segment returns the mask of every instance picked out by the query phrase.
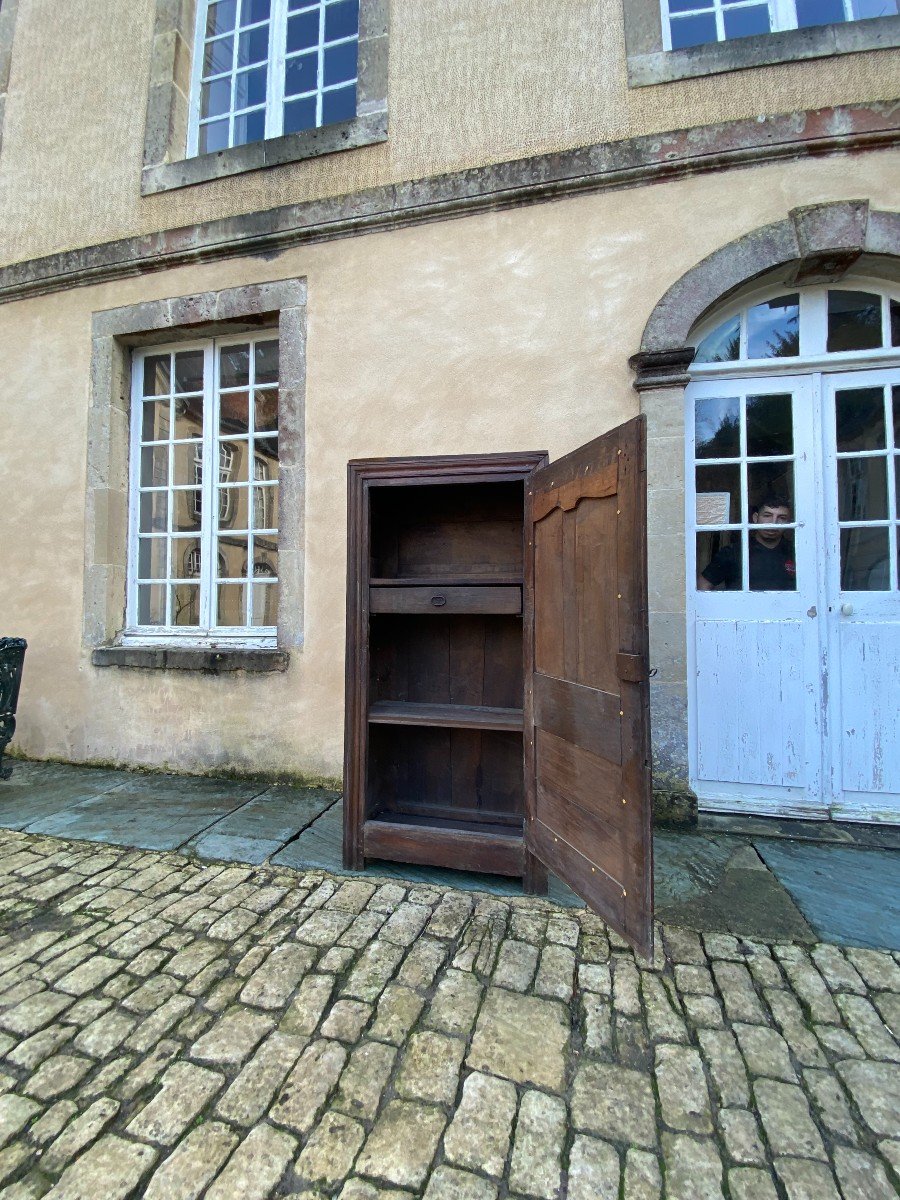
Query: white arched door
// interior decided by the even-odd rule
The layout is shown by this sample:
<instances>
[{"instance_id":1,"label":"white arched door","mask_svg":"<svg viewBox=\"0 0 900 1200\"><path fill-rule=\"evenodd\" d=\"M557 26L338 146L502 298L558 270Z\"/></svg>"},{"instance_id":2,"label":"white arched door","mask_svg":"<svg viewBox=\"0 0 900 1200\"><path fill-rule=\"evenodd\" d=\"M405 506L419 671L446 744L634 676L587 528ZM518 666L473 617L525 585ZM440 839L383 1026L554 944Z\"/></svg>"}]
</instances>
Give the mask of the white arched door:
<instances>
[{"instance_id":1,"label":"white arched door","mask_svg":"<svg viewBox=\"0 0 900 1200\"><path fill-rule=\"evenodd\" d=\"M750 308L740 313L735 367L710 367L687 388L688 661L692 784L708 809L900 822L900 523L900 366L874 364L874 355L820 357L810 370L787 374L788 362L767 362L756 376L737 366L751 334ZM814 296L827 321L829 297L856 294L817 290ZM765 308L800 297L780 297Z\"/></svg>"}]
</instances>

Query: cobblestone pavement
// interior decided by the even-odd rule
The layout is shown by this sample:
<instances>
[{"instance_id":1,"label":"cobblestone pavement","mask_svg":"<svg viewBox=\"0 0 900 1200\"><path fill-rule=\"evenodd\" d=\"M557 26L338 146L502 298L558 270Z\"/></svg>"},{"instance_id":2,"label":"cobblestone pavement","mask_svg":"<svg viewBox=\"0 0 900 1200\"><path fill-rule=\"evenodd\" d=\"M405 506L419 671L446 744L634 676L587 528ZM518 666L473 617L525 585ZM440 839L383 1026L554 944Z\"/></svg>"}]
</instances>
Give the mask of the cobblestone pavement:
<instances>
[{"instance_id":1,"label":"cobblestone pavement","mask_svg":"<svg viewBox=\"0 0 900 1200\"><path fill-rule=\"evenodd\" d=\"M312 872L204 864L173 853L144 852L2 832L0 861L0 1198L261 1200L278 1195L349 1200L490 1200L567 1197L571 1200L896 1200L900 1164L900 957L884 951L760 944L666 928L653 965L643 964L591 914L532 899L510 899Z\"/></svg>"}]
</instances>

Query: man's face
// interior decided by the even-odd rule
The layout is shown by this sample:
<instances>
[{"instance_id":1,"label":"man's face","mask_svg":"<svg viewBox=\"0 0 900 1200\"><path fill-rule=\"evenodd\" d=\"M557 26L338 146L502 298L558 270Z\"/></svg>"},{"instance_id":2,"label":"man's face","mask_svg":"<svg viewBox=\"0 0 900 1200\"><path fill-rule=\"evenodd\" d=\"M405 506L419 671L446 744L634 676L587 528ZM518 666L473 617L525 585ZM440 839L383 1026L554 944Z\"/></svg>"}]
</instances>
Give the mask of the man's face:
<instances>
[{"instance_id":1,"label":"man's face","mask_svg":"<svg viewBox=\"0 0 900 1200\"><path fill-rule=\"evenodd\" d=\"M791 512L787 505L770 506L764 505L750 519L755 523L765 525L775 525L786 524L791 521ZM779 529L762 529L754 534L759 543L769 548L773 548L778 545L783 535Z\"/></svg>"}]
</instances>

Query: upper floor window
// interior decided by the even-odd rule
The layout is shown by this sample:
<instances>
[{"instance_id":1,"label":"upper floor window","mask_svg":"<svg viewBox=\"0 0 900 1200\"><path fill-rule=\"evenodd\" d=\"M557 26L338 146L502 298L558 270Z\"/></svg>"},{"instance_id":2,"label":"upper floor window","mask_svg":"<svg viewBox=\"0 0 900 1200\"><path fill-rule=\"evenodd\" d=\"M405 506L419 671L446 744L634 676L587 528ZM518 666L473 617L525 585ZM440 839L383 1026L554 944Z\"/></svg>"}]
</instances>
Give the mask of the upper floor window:
<instances>
[{"instance_id":1,"label":"upper floor window","mask_svg":"<svg viewBox=\"0 0 900 1200\"><path fill-rule=\"evenodd\" d=\"M723 321L720 315L713 326L701 325L697 331L694 365L699 366L766 360L813 358L835 354L856 353L874 357L900 347L900 299L880 288L876 290L861 284L839 288L814 287L792 292L784 291L756 302L735 307Z\"/></svg>"},{"instance_id":2,"label":"upper floor window","mask_svg":"<svg viewBox=\"0 0 900 1200\"><path fill-rule=\"evenodd\" d=\"M356 115L359 36L359 0L199 0L188 151L190 155L209 153L353 119Z\"/></svg>"},{"instance_id":3,"label":"upper floor window","mask_svg":"<svg viewBox=\"0 0 900 1200\"><path fill-rule=\"evenodd\" d=\"M151 348L135 353L133 375L129 578L126 637L197 641L239 637L274 642L278 588L278 432L279 344L270 333L255 337L239 336L200 343Z\"/></svg>"},{"instance_id":4,"label":"upper floor window","mask_svg":"<svg viewBox=\"0 0 900 1200\"><path fill-rule=\"evenodd\" d=\"M677 50L713 42L776 32L900 14L900 0L754 0L661 0L662 8L664 44L665 50Z\"/></svg>"}]
</instances>

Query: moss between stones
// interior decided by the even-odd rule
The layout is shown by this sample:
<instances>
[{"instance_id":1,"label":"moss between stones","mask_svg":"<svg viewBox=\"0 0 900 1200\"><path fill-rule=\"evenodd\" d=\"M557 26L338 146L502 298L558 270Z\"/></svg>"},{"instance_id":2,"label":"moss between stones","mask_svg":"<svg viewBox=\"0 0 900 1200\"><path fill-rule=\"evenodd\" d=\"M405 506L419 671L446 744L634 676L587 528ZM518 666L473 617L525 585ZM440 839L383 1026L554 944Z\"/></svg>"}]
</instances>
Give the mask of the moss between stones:
<instances>
[{"instance_id":1,"label":"moss between stones","mask_svg":"<svg viewBox=\"0 0 900 1200\"><path fill-rule=\"evenodd\" d=\"M653 769L653 823L655 827L670 828L689 828L697 825L697 796L682 777L673 772L660 769Z\"/></svg>"}]
</instances>

